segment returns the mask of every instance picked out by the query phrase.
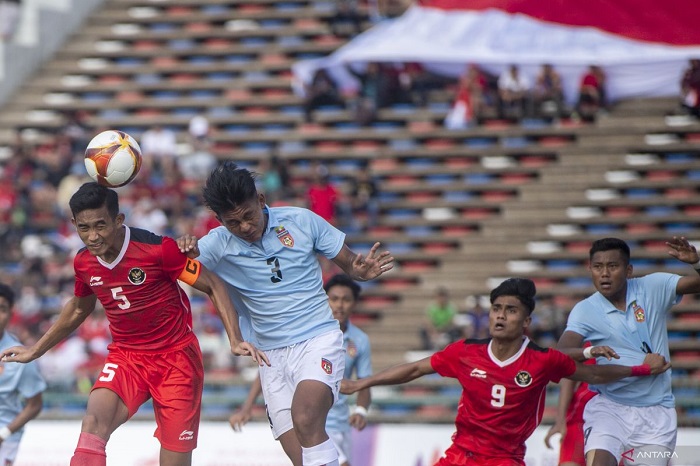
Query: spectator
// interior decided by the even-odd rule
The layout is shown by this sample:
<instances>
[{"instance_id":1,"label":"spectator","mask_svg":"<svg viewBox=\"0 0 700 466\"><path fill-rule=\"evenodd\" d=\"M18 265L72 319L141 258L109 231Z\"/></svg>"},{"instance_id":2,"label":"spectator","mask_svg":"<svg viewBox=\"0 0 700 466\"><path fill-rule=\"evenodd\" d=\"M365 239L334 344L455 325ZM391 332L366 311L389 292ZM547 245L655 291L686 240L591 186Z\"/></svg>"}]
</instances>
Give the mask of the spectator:
<instances>
[{"instance_id":1,"label":"spectator","mask_svg":"<svg viewBox=\"0 0 700 466\"><path fill-rule=\"evenodd\" d=\"M209 122L205 116L201 115L195 115L190 121L188 125L188 131L189 141L195 152L207 150L211 144L211 131Z\"/></svg>"},{"instance_id":2,"label":"spectator","mask_svg":"<svg viewBox=\"0 0 700 466\"><path fill-rule=\"evenodd\" d=\"M456 130L465 129L473 125L475 117L473 99L473 83L469 74L460 77L456 95L451 108L444 120L444 124L447 129Z\"/></svg>"},{"instance_id":3,"label":"spectator","mask_svg":"<svg viewBox=\"0 0 700 466\"><path fill-rule=\"evenodd\" d=\"M593 121L598 112L607 108L606 87L606 77L604 72L601 67L595 65L591 65L586 73L583 75L579 91L579 97L577 105L577 111L580 117L585 121Z\"/></svg>"},{"instance_id":4,"label":"spectator","mask_svg":"<svg viewBox=\"0 0 700 466\"><path fill-rule=\"evenodd\" d=\"M389 69L377 62L370 62L367 66L365 73L358 73L348 66L347 70L361 81L360 90L355 106L355 121L359 124L364 126L368 125L375 120L378 109L386 107L395 101L395 95L399 89L398 80L398 73L394 73Z\"/></svg>"},{"instance_id":5,"label":"spectator","mask_svg":"<svg viewBox=\"0 0 700 466\"><path fill-rule=\"evenodd\" d=\"M685 71L681 83L681 104L691 115L700 118L700 59L691 59L689 62L689 66Z\"/></svg>"},{"instance_id":6,"label":"spectator","mask_svg":"<svg viewBox=\"0 0 700 466\"><path fill-rule=\"evenodd\" d=\"M451 80L430 72L421 63L415 62L408 62L403 64L398 73L399 89L398 101L407 102L423 107L427 106L429 102L428 98L430 90L437 90L444 89Z\"/></svg>"},{"instance_id":7,"label":"spectator","mask_svg":"<svg viewBox=\"0 0 700 466\"><path fill-rule=\"evenodd\" d=\"M460 338L469 339L479 339L488 338L488 310L490 305L488 296L469 296L465 299L466 311L458 313L454 318L453 322L456 328L456 333Z\"/></svg>"},{"instance_id":8,"label":"spectator","mask_svg":"<svg viewBox=\"0 0 700 466\"><path fill-rule=\"evenodd\" d=\"M336 214L337 207L340 197L339 191L330 183L328 169L323 165L318 164L313 170L312 182L307 191L306 196L309 208L313 212L321 217L332 225L336 225L337 221Z\"/></svg>"},{"instance_id":9,"label":"spectator","mask_svg":"<svg viewBox=\"0 0 700 466\"><path fill-rule=\"evenodd\" d=\"M12 40L16 31L17 25L19 24L21 5L21 0L0 0L0 41L4 42L8 42Z\"/></svg>"},{"instance_id":10,"label":"spectator","mask_svg":"<svg viewBox=\"0 0 700 466\"><path fill-rule=\"evenodd\" d=\"M171 177L175 175L176 171L176 165L177 143L175 133L161 125L156 125L144 132L141 138L140 144L143 156L143 166L148 174L151 174L151 170L166 177Z\"/></svg>"},{"instance_id":11,"label":"spectator","mask_svg":"<svg viewBox=\"0 0 700 466\"><path fill-rule=\"evenodd\" d=\"M537 78L533 92L533 96L535 108L535 112L541 117L549 119L557 119L562 115L563 107L563 93L562 82L560 74L555 70L551 64L543 64Z\"/></svg>"},{"instance_id":12,"label":"spectator","mask_svg":"<svg viewBox=\"0 0 700 466\"><path fill-rule=\"evenodd\" d=\"M377 202L378 189L377 184L372 175L368 164L365 164L351 181L351 199L352 219L358 226L363 227L375 224L379 209Z\"/></svg>"},{"instance_id":13,"label":"spectator","mask_svg":"<svg viewBox=\"0 0 700 466\"><path fill-rule=\"evenodd\" d=\"M305 94L304 109L305 119L308 123L312 121L312 111L321 106L333 105L344 106L344 101L338 89L336 84L330 76L327 70L321 68L315 72L311 82L305 89Z\"/></svg>"},{"instance_id":14,"label":"spectator","mask_svg":"<svg viewBox=\"0 0 700 466\"><path fill-rule=\"evenodd\" d=\"M527 78L521 74L517 65L511 65L499 76L498 83L499 95L501 103L501 115L506 118L518 120L530 113L528 109L530 102L530 96L531 84Z\"/></svg>"},{"instance_id":15,"label":"spectator","mask_svg":"<svg viewBox=\"0 0 700 466\"><path fill-rule=\"evenodd\" d=\"M450 294L446 287L439 287L435 293L435 299L426 310L427 323L420 329L420 334L424 350L433 350L444 347L454 339L455 335L454 331L453 320L457 312L454 306L450 301Z\"/></svg>"},{"instance_id":16,"label":"spectator","mask_svg":"<svg viewBox=\"0 0 700 466\"><path fill-rule=\"evenodd\" d=\"M362 16L359 10L358 0L336 0L336 12L331 23L331 27L334 35L344 37L358 35L362 30ZM351 29L349 34L346 33L346 25L350 25Z\"/></svg>"},{"instance_id":17,"label":"spectator","mask_svg":"<svg viewBox=\"0 0 700 466\"><path fill-rule=\"evenodd\" d=\"M270 205L274 205L287 198L290 185L290 179L286 160L283 159L276 155L273 155L268 158L261 161L260 171L262 174L261 178L262 184L261 190L265 195Z\"/></svg>"}]
</instances>

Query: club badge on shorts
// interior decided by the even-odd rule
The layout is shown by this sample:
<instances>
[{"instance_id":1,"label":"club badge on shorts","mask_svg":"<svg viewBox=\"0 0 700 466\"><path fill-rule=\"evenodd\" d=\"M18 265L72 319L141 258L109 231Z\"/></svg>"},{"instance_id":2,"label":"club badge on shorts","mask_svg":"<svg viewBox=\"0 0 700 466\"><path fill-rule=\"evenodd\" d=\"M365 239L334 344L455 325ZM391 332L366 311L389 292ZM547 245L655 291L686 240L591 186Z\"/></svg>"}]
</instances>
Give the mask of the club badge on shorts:
<instances>
[{"instance_id":1,"label":"club badge on shorts","mask_svg":"<svg viewBox=\"0 0 700 466\"><path fill-rule=\"evenodd\" d=\"M128 278L129 282L135 285L140 285L145 281L146 275L145 271L137 267L133 267L135 268L130 269L128 273Z\"/></svg>"},{"instance_id":2,"label":"club badge on shorts","mask_svg":"<svg viewBox=\"0 0 700 466\"><path fill-rule=\"evenodd\" d=\"M333 366L331 362L327 359L323 358L321 360L321 366L324 371L325 372L330 375L333 371Z\"/></svg>"},{"instance_id":3,"label":"club badge on shorts","mask_svg":"<svg viewBox=\"0 0 700 466\"><path fill-rule=\"evenodd\" d=\"M526 371L522 370L517 373L517 374L515 378L515 381L517 385L521 387L525 387L529 386L532 382L532 376Z\"/></svg>"},{"instance_id":4,"label":"club badge on shorts","mask_svg":"<svg viewBox=\"0 0 700 466\"><path fill-rule=\"evenodd\" d=\"M638 323L642 323L645 322L645 313L644 309L637 305L636 301L633 301L631 304L634 314L635 318Z\"/></svg>"},{"instance_id":5,"label":"club badge on shorts","mask_svg":"<svg viewBox=\"0 0 700 466\"><path fill-rule=\"evenodd\" d=\"M284 226L279 226L275 228L275 232L278 238L283 245L290 248L294 246L294 240L290 233L286 229Z\"/></svg>"}]
</instances>

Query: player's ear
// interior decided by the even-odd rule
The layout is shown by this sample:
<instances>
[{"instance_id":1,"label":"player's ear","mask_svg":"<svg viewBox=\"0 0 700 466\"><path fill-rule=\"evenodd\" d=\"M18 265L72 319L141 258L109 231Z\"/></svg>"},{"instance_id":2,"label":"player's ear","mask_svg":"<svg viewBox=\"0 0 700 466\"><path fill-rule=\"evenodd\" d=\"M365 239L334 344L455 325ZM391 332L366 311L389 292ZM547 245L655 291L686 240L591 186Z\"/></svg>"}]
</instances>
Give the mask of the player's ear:
<instances>
[{"instance_id":1,"label":"player's ear","mask_svg":"<svg viewBox=\"0 0 700 466\"><path fill-rule=\"evenodd\" d=\"M632 264L628 264L626 268L626 278L632 278L633 272L633 266Z\"/></svg>"},{"instance_id":2,"label":"player's ear","mask_svg":"<svg viewBox=\"0 0 700 466\"><path fill-rule=\"evenodd\" d=\"M266 203L265 195L262 193L260 193L258 194L259 198L259 202L261 207L264 208L264 207Z\"/></svg>"},{"instance_id":3,"label":"player's ear","mask_svg":"<svg viewBox=\"0 0 700 466\"><path fill-rule=\"evenodd\" d=\"M121 213L119 213L115 218L115 222L117 226L117 227L121 227L124 222L125 218L125 214Z\"/></svg>"},{"instance_id":4,"label":"player's ear","mask_svg":"<svg viewBox=\"0 0 700 466\"><path fill-rule=\"evenodd\" d=\"M526 330L530 325L532 321L532 319L531 315L527 315L523 322L523 329Z\"/></svg>"}]
</instances>

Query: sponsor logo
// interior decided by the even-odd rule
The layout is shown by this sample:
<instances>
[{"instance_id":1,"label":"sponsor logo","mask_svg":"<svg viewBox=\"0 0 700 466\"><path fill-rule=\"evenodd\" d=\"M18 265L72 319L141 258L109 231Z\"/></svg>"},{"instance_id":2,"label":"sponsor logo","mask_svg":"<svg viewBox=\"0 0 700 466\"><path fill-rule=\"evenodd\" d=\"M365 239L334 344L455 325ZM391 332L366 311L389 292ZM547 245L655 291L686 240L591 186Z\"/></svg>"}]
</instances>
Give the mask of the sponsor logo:
<instances>
[{"instance_id":1,"label":"sponsor logo","mask_svg":"<svg viewBox=\"0 0 700 466\"><path fill-rule=\"evenodd\" d=\"M98 286L103 285L102 277L98 276L91 276L89 286L93 287L94 286Z\"/></svg>"},{"instance_id":2,"label":"sponsor logo","mask_svg":"<svg viewBox=\"0 0 700 466\"><path fill-rule=\"evenodd\" d=\"M631 304L634 314L635 318L638 323L642 323L645 322L645 312L643 308L638 305L637 304L634 300Z\"/></svg>"},{"instance_id":3,"label":"sponsor logo","mask_svg":"<svg viewBox=\"0 0 700 466\"><path fill-rule=\"evenodd\" d=\"M532 382L532 376L526 371L522 370L517 373L517 374L514 379L517 385L521 387L525 387L529 386Z\"/></svg>"},{"instance_id":4,"label":"sponsor logo","mask_svg":"<svg viewBox=\"0 0 700 466\"><path fill-rule=\"evenodd\" d=\"M324 371L325 372L330 375L331 373L332 375L333 368L332 363L328 360L322 357L321 362L321 366Z\"/></svg>"},{"instance_id":5,"label":"sponsor logo","mask_svg":"<svg viewBox=\"0 0 700 466\"><path fill-rule=\"evenodd\" d=\"M277 226L275 230L276 235L280 241L283 245L290 248L294 246L294 240L290 233L286 229L284 226Z\"/></svg>"},{"instance_id":6,"label":"sponsor logo","mask_svg":"<svg viewBox=\"0 0 700 466\"><path fill-rule=\"evenodd\" d=\"M484 378L488 377L486 371L478 369L479 368L474 368L470 374L471 377Z\"/></svg>"},{"instance_id":7,"label":"sponsor logo","mask_svg":"<svg viewBox=\"0 0 700 466\"><path fill-rule=\"evenodd\" d=\"M146 274L141 268L135 267L130 269L128 273L128 278L129 282L135 285L140 285L146 280Z\"/></svg>"},{"instance_id":8,"label":"sponsor logo","mask_svg":"<svg viewBox=\"0 0 700 466\"><path fill-rule=\"evenodd\" d=\"M664 464L668 464L670 460L680 458L679 454L675 451L668 450L662 447L660 450L654 449L660 447L644 447L638 448L636 452L634 447L622 453L622 458L626 464L652 464L647 460L657 460L662 459ZM659 461L653 461L653 464L657 464ZM686 464L684 461L682 464Z\"/></svg>"},{"instance_id":9,"label":"sponsor logo","mask_svg":"<svg viewBox=\"0 0 700 466\"><path fill-rule=\"evenodd\" d=\"M634 453L634 449L630 449L622 453L622 459L629 461L634 461L634 456L633 458Z\"/></svg>"},{"instance_id":10,"label":"sponsor logo","mask_svg":"<svg viewBox=\"0 0 700 466\"><path fill-rule=\"evenodd\" d=\"M192 440L194 437L194 431L184 430L183 431L179 436L179 440L183 441Z\"/></svg>"}]
</instances>

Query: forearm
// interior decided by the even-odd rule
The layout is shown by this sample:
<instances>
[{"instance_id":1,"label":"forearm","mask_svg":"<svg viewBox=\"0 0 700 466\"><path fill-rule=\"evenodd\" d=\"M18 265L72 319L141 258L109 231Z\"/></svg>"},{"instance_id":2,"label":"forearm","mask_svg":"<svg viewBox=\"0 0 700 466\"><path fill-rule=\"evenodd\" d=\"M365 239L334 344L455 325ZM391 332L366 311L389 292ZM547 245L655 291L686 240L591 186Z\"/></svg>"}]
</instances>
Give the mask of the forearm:
<instances>
[{"instance_id":1,"label":"forearm","mask_svg":"<svg viewBox=\"0 0 700 466\"><path fill-rule=\"evenodd\" d=\"M393 385L402 384L411 381L434 371L430 365L429 358L420 361L398 365L384 370L376 374L366 378L358 379L358 389L361 390L374 386L383 385Z\"/></svg>"},{"instance_id":2,"label":"forearm","mask_svg":"<svg viewBox=\"0 0 700 466\"><path fill-rule=\"evenodd\" d=\"M565 422L567 415L568 410L572 399L576 383L574 381L567 379L562 379L560 383L560 388L558 402L557 407L556 422Z\"/></svg>"},{"instance_id":3,"label":"forearm","mask_svg":"<svg viewBox=\"0 0 700 466\"><path fill-rule=\"evenodd\" d=\"M67 337L80 326L91 312L94 306L89 310L78 307L75 302L75 298L64 307L56 321L36 343L31 347L34 359L41 356Z\"/></svg>"},{"instance_id":4,"label":"forearm","mask_svg":"<svg viewBox=\"0 0 700 466\"><path fill-rule=\"evenodd\" d=\"M362 408L368 409L371 403L371 392L369 388L368 388L361 390L357 395L357 403L356 401L357 406L364 407Z\"/></svg>"},{"instance_id":5,"label":"forearm","mask_svg":"<svg viewBox=\"0 0 700 466\"><path fill-rule=\"evenodd\" d=\"M38 416L42 409L42 395L40 394L27 400L24 407L18 414L7 426L13 433L25 426L31 420Z\"/></svg>"}]
</instances>

